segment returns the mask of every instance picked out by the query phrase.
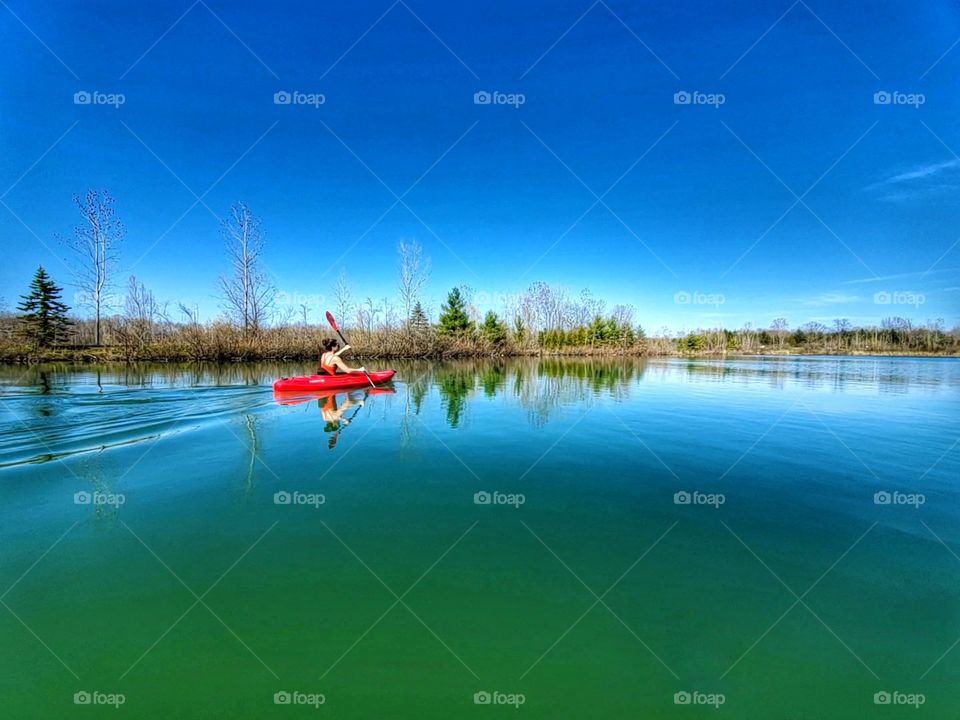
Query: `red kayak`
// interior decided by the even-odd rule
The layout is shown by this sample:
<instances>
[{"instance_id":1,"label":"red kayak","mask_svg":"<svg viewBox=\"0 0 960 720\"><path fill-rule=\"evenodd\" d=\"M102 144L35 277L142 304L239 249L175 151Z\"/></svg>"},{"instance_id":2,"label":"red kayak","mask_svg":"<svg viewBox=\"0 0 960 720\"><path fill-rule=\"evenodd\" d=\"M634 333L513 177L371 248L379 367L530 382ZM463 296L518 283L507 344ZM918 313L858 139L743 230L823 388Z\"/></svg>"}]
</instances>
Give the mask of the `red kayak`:
<instances>
[{"instance_id":1,"label":"red kayak","mask_svg":"<svg viewBox=\"0 0 960 720\"><path fill-rule=\"evenodd\" d=\"M361 372L332 375L312 375L277 379L273 386L274 391L314 391L332 389L344 389L370 387L367 375ZM382 371L374 371L367 373L373 382L378 385L388 382L395 376L395 370L386 370Z\"/></svg>"}]
</instances>

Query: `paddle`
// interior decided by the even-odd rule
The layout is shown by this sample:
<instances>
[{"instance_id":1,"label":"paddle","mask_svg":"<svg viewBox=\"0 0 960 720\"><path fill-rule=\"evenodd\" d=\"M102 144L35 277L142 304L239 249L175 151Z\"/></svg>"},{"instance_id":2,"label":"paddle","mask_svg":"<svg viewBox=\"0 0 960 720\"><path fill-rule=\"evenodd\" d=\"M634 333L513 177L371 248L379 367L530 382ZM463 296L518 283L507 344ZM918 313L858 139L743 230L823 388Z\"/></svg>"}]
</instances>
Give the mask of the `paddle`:
<instances>
[{"instance_id":1,"label":"paddle","mask_svg":"<svg viewBox=\"0 0 960 720\"><path fill-rule=\"evenodd\" d=\"M349 345L348 343L339 329L335 320L331 313L327 310L326 317L330 325L339 337L344 346ZM367 371L363 370L364 373L370 383L371 387L377 387Z\"/></svg>"}]
</instances>

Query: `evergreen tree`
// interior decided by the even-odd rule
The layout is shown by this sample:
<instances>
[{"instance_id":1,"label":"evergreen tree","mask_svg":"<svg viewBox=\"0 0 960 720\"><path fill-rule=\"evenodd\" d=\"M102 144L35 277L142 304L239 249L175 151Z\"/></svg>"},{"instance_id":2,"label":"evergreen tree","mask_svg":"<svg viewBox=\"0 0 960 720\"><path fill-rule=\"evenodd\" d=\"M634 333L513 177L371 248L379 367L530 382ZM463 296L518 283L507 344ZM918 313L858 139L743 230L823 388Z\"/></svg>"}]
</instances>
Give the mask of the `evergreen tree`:
<instances>
[{"instance_id":1,"label":"evergreen tree","mask_svg":"<svg viewBox=\"0 0 960 720\"><path fill-rule=\"evenodd\" d=\"M526 338L526 327L522 318L519 315L514 318L514 335L517 342L522 344Z\"/></svg>"},{"instance_id":2,"label":"evergreen tree","mask_svg":"<svg viewBox=\"0 0 960 720\"><path fill-rule=\"evenodd\" d=\"M448 295L447 302L441 308L438 331L444 335L461 335L471 333L474 328L474 324L470 319L466 311L466 304L459 289L455 286Z\"/></svg>"},{"instance_id":3,"label":"evergreen tree","mask_svg":"<svg viewBox=\"0 0 960 720\"><path fill-rule=\"evenodd\" d=\"M422 307L421 303L417 301L414 306L409 319L408 318L409 327L412 331L418 334L426 334L430 328L428 319Z\"/></svg>"},{"instance_id":4,"label":"evergreen tree","mask_svg":"<svg viewBox=\"0 0 960 720\"><path fill-rule=\"evenodd\" d=\"M30 293L22 296L22 302L16 307L22 314L18 315L19 331L21 335L31 340L39 347L48 347L62 341L71 322L66 315L70 308L60 300L62 289L56 286L43 267L39 266L30 286Z\"/></svg>"},{"instance_id":5,"label":"evergreen tree","mask_svg":"<svg viewBox=\"0 0 960 720\"><path fill-rule=\"evenodd\" d=\"M507 340L507 329L505 325L493 311L488 311L480 330L481 334L486 341L495 345L501 345Z\"/></svg>"}]
</instances>

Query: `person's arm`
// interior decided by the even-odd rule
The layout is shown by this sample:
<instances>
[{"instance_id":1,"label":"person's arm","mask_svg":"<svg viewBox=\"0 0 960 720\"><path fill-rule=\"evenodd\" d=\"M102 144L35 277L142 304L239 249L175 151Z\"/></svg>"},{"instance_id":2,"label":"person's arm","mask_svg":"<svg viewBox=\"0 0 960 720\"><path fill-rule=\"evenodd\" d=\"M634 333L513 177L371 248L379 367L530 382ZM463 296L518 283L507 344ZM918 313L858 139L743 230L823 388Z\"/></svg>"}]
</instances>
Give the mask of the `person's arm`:
<instances>
[{"instance_id":1,"label":"person's arm","mask_svg":"<svg viewBox=\"0 0 960 720\"><path fill-rule=\"evenodd\" d=\"M343 347L334 354L338 357L343 353L352 348L349 344Z\"/></svg>"},{"instance_id":2,"label":"person's arm","mask_svg":"<svg viewBox=\"0 0 960 720\"><path fill-rule=\"evenodd\" d=\"M347 365L339 355L334 355L333 362L334 366L338 368L345 373L358 372L363 372L365 368L361 367L357 368L352 368Z\"/></svg>"}]
</instances>

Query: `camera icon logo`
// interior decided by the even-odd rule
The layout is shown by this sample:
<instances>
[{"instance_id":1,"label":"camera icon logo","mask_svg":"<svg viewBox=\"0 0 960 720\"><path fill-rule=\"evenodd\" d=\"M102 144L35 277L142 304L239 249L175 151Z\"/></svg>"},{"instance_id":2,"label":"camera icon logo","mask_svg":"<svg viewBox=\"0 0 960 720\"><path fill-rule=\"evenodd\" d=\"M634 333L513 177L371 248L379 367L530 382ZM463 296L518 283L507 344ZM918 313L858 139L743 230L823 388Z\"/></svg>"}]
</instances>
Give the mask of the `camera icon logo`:
<instances>
[{"instance_id":1,"label":"camera icon logo","mask_svg":"<svg viewBox=\"0 0 960 720\"><path fill-rule=\"evenodd\" d=\"M673 100L674 104L679 105L687 105L691 104L692 100L692 93L685 91L679 91L674 93Z\"/></svg>"},{"instance_id":2,"label":"camera icon logo","mask_svg":"<svg viewBox=\"0 0 960 720\"><path fill-rule=\"evenodd\" d=\"M274 704L279 705L287 705L291 704L292 698L291 694L286 691L279 691L274 694Z\"/></svg>"},{"instance_id":3,"label":"camera icon logo","mask_svg":"<svg viewBox=\"0 0 960 720\"><path fill-rule=\"evenodd\" d=\"M279 91L274 94L274 98L273 102L277 105L287 105L291 104L292 100L292 94L286 91Z\"/></svg>"},{"instance_id":4,"label":"camera icon logo","mask_svg":"<svg viewBox=\"0 0 960 720\"><path fill-rule=\"evenodd\" d=\"M892 298L891 293L884 291L879 292L875 293L873 299L875 304L887 305L891 304Z\"/></svg>"},{"instance_id":5,"label":"camera icon logo","mask_svg":"<svg viewBox=\"0 0 960 720\"><path fill-rule=\"evenodd\" d=\"M86 91L79 91L74 93L73 100L74 104L81 105L87 105L91 104L92 100L92 96L90 92Z\"/></svg>"},{"instance_id":6,"label":"camera icon logo","mask_svg":"<svg viewBox=\"0 0 960 720\"><path fill-rule=\"evenodd\" d=\"M674 494L674 504L681 505L690 505L692 497L690 493L686 491L679 491Z\"/></svg>"},{"instance_id":7,"label":"camera icon logo","mask_svg":"<svg viewBox=\"0 0 960 720\"><path fill-rule=\"evenodd\" d=\"M874 494L874 503L877 505L887 505L891 504L892 498L891 493L884 491L880 491Z\"/></svg>"},{"instance_id":8,"label":"camera icon logo","mask_svg":"<svg viewBox=\"0 0 960 720\"><path fill-rule=\"evenodd\" d=\"M474 503L478 505L487 505L491 503L492 497L490 493L486 491L481 491L474 494Z\"/></svg>"},{"instance_id":9,"label":"camera icon logo","mask_svg":"<svg viewBox=\"0 0 960 720\"><path fill-rule=\"evenodd\" d=\"M81 505L87 505L91 504L92 500L92 494L86 491L81 491L74 494L74 504Z\"/></svg>"},{"instance_id":10,"label":"camera icon logo","mask_svg":"<svg viewBox=\"0 0 960 720\"><path fill-rule=\"evenodd\" d=\"M74 704L81 705L87 705L91 703L92 697L90 693L86 691L81 691L74 694L73 698Z\"/></svg>"},{"instance_id":11,"label":"camera icon logo","mask_svg":"<svg viewBox=\"0 0 960 720\"><path fill-rule=\"evenodd\" d=\"M487 705L491 703L491 693L484 691L479 691L473 695L474 700L474 704L481 705Z\"/></svg>"},{"instance_id":12,"label":"camera icon logo","mask_svg":"<svg viewBox=\"0 0 960 720\"><path fill-rule=\"evenodd\" d=\"M874 704L879 705L887 705L891 704L892 697L890 693L886 691L881 691L874 694L873 698Z\"/></svg>"},{"instance_id":13,"label":"camera icon logo","mask_svg":"<svg viewBox=\"0 0 960 720\"><path fill-rule=\"evenodd\" d=\"M492 96L490 92L486 91L479 91L474 94L474 104L479 105L487 105L491 104L492 100Z\"/></svg>"},{"instance_id":14,"label":"camera icon logo","mask_svg":"<svg viewBox=\"0 0 960 720\"><path fill-rule=\"evenodd\" d=\"M690 293L686 291L681 291L674 294L674 303L678 305L690 305L692 297Z\"/></svg>"},{"instance_id":15,"label":"camera icon logo","mask_svg":"<svg viewBox=\"0 0 960 720\"><path fill-rule=\"evenodd\" d=\"M274 504L281 505L287 505L291 504L292 500L292 494L286 491L280 491L274 494L273 499Z\"/></svg>"},{"instance_id":16,"label":"camera icon logo","mask_svg":"<svg viewBox=\"0 0 960 720\"><path fill-rule=\"evenodd\" d=\"M678 705L686 705L690 704L692 698L690 693L686 691L679 691L674 694L674 703Z\"/></svg>"},{"instance_id":17,"label":"camera icon logo","mask_svg":"<svg viewBox=\"0 0 960 720\"><path fill-rule=\"evenodd\" d=\"M891 104L892 100L892 96L890 92L886 91L879 91L875 93L874 92L873 101L875 105L887 105Z\"/></svg>"}]
</instances>

